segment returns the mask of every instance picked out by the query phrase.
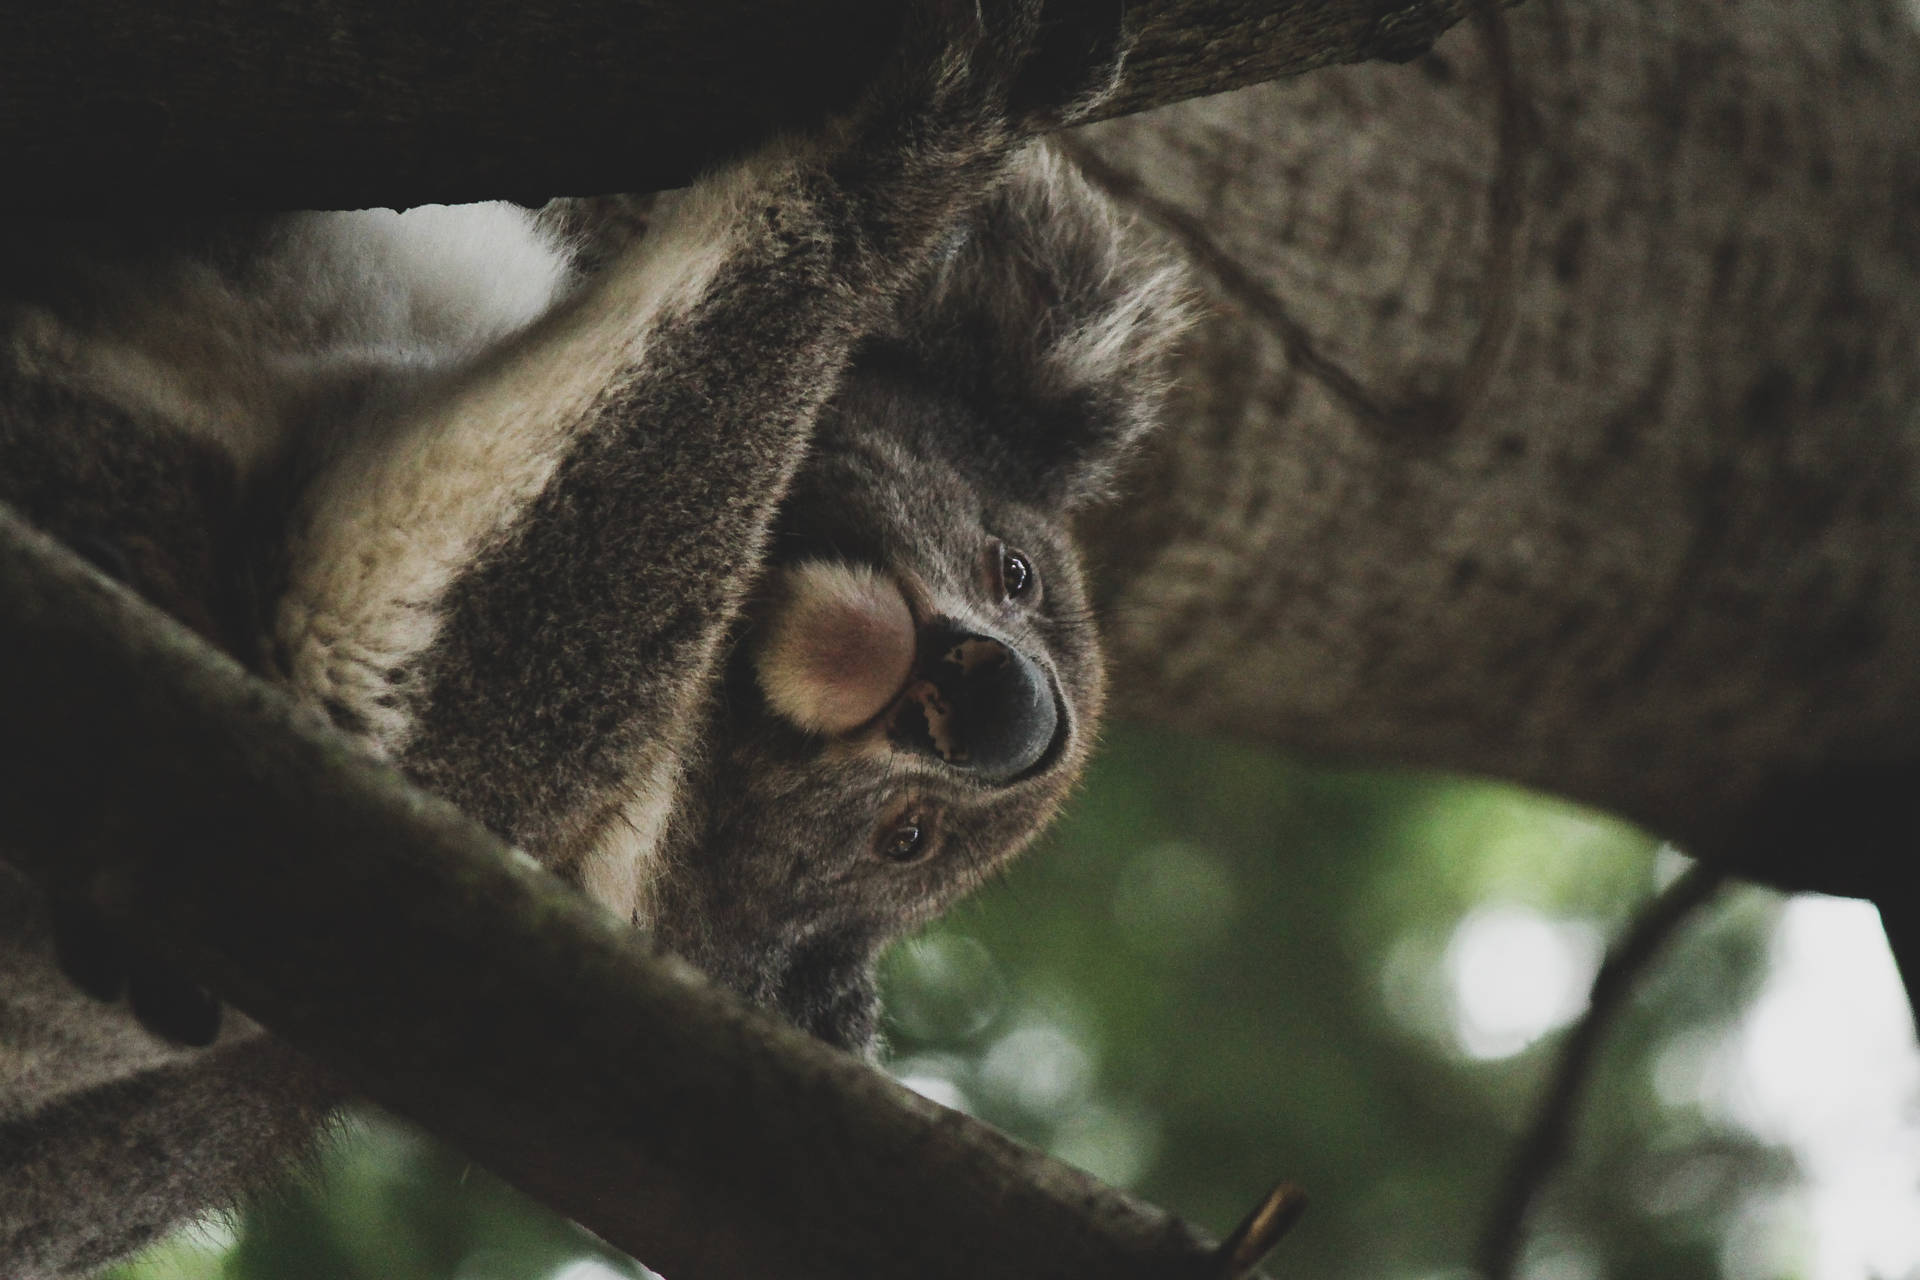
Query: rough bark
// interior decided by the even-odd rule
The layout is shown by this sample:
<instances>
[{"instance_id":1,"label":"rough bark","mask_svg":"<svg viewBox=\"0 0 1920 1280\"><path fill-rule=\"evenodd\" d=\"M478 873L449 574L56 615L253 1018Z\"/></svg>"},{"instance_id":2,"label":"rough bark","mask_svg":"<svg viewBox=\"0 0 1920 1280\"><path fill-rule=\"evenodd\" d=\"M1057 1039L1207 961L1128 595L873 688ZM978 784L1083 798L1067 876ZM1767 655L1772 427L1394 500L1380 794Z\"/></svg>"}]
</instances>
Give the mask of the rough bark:
<instances>
[{"instance_id":1,"label":"rough bark","mask_svg":"<svg viewBox=\"0 0 1920 1280\"><path fill-rule=\"evenodd\" d=\"M89 0L54 6L11 0L0 6L0 147L9 177L0 204L16 210L119 210L136 189L142 206L333 208L653 190L685 184L700 168L779 132L814 126L868 82L898 27L901 7L890 0L771 5L749 0L590 0L558 7L483 0L451 8L424 0L188 0L156 6ZM1460 15L1464 0L1288 0L1136 0L1125 7L1136 40L1125 86L1108 109L1118 114L1337 62L1414 56Z\"/></svg>"},{"instance_id":2,"label":"rough bark","mask_svg":"<svg viewBox=\"0 0 1920 1280\"><path fill-rule=\"evenodd\" d=\"M1415 764L1518 780L1623 813L1697 851L1788 882L1870 893L1913 857L1920 734L1920 46L1902 4L1654 0L1630 6L1553 0L1455 29L1417 65L1346 68L1097 126L1090 141L1109 185L1163 222L1210 277L1213 307L1191 346L1171 431L1142 468L1138 494L1097 531L1121 710L1133 717L1330 755ZM1487 56L1505 34L1511 59Z\"/></svg>"},{"instance_id":3,"label":"rough bark","mask_svg":"<svg viewBox=\"0 0 1920 1280\"><path fill-rule=\"evenodd\" d=\"M43 535L0 511L0 672L0 715L11 741L34 744L0 772L8 857L47 886L85 884L128 938L171 960L375 1100L419 1121L527 1191L670 1275L711 1278L882 1276L1222 1280L1245 1273L1178 1221L917 1094L732 998L453 809L422 792ZM275 1048L255 1042L228 1053L242 1069Z\"/></svg>"}]
</instances>

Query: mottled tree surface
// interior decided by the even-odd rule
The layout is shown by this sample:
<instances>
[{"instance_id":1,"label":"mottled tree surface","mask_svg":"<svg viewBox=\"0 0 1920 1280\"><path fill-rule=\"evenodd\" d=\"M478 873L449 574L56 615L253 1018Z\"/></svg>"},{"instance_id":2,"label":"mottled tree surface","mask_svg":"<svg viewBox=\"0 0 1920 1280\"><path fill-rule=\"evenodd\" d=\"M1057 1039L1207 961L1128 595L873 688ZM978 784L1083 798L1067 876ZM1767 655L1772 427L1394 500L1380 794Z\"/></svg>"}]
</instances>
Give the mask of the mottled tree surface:
<instances>
[{"instance_id":1,"label":"mottled tree surface","mask_svg":"<svg viewBox=\"0 0 1920 1280\"><path fill-rule=\"evenodd\" d=\"M1898 3L1536 3L1456 28L1415 65L1341 68L1095 127L1090 142L1109 184L1166 224L1211 275L1213 306L1192 345L1170 430L1100 534L1121 710L1133 717L1349 758L1413 763L1518 780L1621 812L1694 849L1798 883L1870 892L1886 861L1912 856L1909 782L1920 744L1920 130L1920 39Z\"/></svg>"}]
</instances>

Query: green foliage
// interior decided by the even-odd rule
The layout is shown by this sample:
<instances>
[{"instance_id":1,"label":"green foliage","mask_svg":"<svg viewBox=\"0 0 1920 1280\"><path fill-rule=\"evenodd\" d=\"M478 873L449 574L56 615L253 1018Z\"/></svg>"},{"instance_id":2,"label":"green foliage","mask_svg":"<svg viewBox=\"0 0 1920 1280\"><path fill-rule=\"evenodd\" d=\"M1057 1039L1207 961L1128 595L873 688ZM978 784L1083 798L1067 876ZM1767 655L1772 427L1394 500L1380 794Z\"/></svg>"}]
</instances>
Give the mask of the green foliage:
<instances>
[{"instance_id":1,"label":"green foliage","mask_svg":"<svg viewBox=\"0 0 1920 1280\"><path fill-rule=\"evenodd\" d=\"M1499 786L1448 779L1310 769L1230 746L1117 733L1081 803L1054 837L1001 884L892 957L895 1063L919 1081L946 1080L978 1114L1223 1233L1281 1176L1306 1185L1314 1205L1279 1255L1289 1273L1329 1277L1429 1276L1467 1264L1510 1149L1540 1090L1558 1037L1503 1058L1478 1061L1460 1051L1445 973L1450 939L1470 912L1502 906L1595 925L1609 935L1654 888L1657 848L1645 835L1583 811ZM1769 908L1762 896L1696 925L1618 1027L1581 1130L1580 1151L1546 1218L1550 1242L1595 1275L1717 1276L1716 1242L1734 1197L1782 1173L1778 1158L1656 1098L1649 1082L1652 1057L1687 1028L1732 1020L1756 981ZM1710 1142L1722 1176L1685 1214L1657 1212L1626 1191ZM922 1021L920 989L953 966L920 957L968 954L969 971L994 968L971 983L1000 1001L989 1016ZM1064 1059L1068 1084L1043 1097L999 1066L1019 1041L1043 1064Z\"/></svg>"},{"instance_id":2,"label":"green foliage","mask_svg":"<svg viewBox=\"0 0 1920 1280\"><path fill-rule=\"evenodd\" d=\"M1441 778L1309 768L1237 747L1116 732L1066 822L1012 872L927 934L896 949L886 967L893 1069L913 1084L1222 1233L1280 1176L1304 1183L1314 1203L1276 1259L1286 1274L1375 1280L1463 1274L1515 1139L1530 1116L1560 1037L1468 1052L1455 982L1467 920L1565 944L1542 954L1587 956L1651 893L1668 857L1633 829L1508 788ZM1550 1183L1527 1259L1530 1276L1719 1276L1719 1242L1746 1195L1788 1173L1781 1156L1654 1087L1660 1057L1708 1041L1740 1013L1760 974L1772 900L1748 891L1694 921L1618 1022L1584 1109L1570 1165ZM569 1259L601 1255L589 1239L401 1130L376 1124L327 1155L316 1189L286 1195L239 1223L231 1249L196 1252L178 1241L115 1280L514 1280L555 1275Z\"/></svg>"},{"instance_id":3,"label":"green foliage","mask_svg":"<svg viewBox=\"0 0 1920 1280\"><path fill-rule=\"evenodd\" d=\"M237 1222L216 1221L171 1240L137 1263L109 1273L109 1280L514 1280L551 1276L584 1259L598 1259L608 1267L592 1280L645 1275L640 1268L409 1127L378 1118L358 1118L330 1140L311 1176L263 1201Z\"/></svg>"}]
</instances>

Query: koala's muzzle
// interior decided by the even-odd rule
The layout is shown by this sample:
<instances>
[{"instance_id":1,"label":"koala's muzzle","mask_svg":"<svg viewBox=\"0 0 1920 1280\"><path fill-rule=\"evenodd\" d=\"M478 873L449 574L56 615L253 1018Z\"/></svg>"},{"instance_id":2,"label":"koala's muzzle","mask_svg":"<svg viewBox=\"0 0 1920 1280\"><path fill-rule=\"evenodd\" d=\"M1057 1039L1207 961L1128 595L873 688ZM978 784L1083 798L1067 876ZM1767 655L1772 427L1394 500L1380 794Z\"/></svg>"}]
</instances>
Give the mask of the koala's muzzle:
<instances>
[{"instance_id":1,"label":"koala's muzzle","mask_svg":"<svg viewBox=\"0 0 1920 1280\"><path fill-rule=\"evenodd\" d=\"M1007 782L1031 770L1045 758L1064 726L1050 681L1034 663L1016 649L996 639L952 630L935 630L922 634L920 663L888 725L889 736L898 744L926 751L991 783Z\"/></svg>"}]
</instances>

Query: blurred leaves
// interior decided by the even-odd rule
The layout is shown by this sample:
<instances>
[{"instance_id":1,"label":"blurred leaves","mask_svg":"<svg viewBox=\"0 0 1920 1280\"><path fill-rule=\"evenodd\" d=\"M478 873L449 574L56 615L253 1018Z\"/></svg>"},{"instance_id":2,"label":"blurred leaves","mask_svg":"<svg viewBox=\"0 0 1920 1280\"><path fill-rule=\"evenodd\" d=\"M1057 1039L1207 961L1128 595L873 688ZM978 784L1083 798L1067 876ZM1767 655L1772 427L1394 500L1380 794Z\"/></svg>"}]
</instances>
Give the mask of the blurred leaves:
<instances>
[{"instance_id":1,"label":"blurred leaves","mask_svg":"<svg viewBox=\"0 0 1920 1280\"><path fill-rule=\"evenodd\" d=\"M1462 922L1500 913L1570 939L1612 932L1656 886L1657 843L1618 822L1506 787L1441 778L1308 768L1228 745L1117 732L1076 808L1044 847L914 946L992 955L1012 996L969 1034L932 1035L909 1019L892 1022L895 1051L908 1063L936 1063L972 1111L1072 1160L1089 1148L1110 1152L1099 1172L1224 1233L1276 1177L1303 1182L1314 1206L1280 1251L1284 1267L1297 1275L1362 1277L1439 1275L1466 1263L1504 1160L1548 1069L1554 1036L1481 1062L1460 1052L1460 1003L1447 963ZM1757 983L1770 899L1756 893L1696 924L1621 1023L1581 1128L1581 1151L1550 1203L1545 1246L1532 1261L1541 1274L1717 1276L1718 1238L1738 1202L1711 1189L1763 1185L1784 1172L1779 1157L1730 1133L1714 1133L1711 1155L1681 1156L1701 1136L1698 1116L1663 1105L1651 1086L1651 1058L1688 1027L1732 1020ZM1088 1055L1091 1080L1051 1114L987 1066L1050 1023ZM1656 1174L1705 1188L1682 1213L1627 1191ZM911 1006L926 974L902 948L889 970L895 1008ZM1577 1006L1596 955L1566 970ZM1104 1141L1089 1141L1087 1128L1113 1125Z\"/></svg>"},{"instance_id":2,"label":"blurred leaves","mask_svg":"<svg viewBox=\"0 0 1920 1280\"><path fill-rule=\"evenodd\" d=\"M230 1223L218 1221L182 1234L136 1264L110 1271L108 1280L616 1280L647 1275L641 1268L409 1127L387 1119L360 1116L332 1134L310 1170Z\"/></svg>"}]
</instances>

